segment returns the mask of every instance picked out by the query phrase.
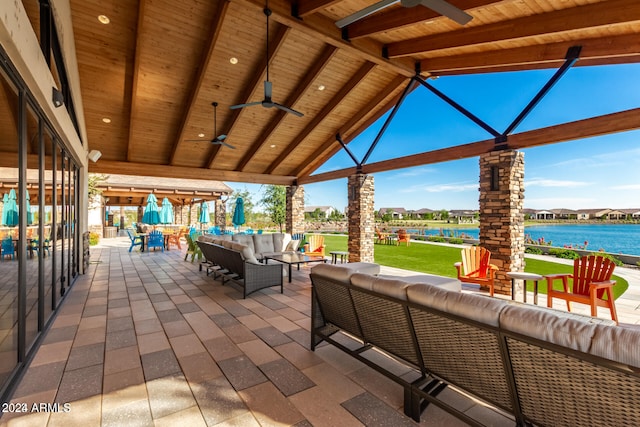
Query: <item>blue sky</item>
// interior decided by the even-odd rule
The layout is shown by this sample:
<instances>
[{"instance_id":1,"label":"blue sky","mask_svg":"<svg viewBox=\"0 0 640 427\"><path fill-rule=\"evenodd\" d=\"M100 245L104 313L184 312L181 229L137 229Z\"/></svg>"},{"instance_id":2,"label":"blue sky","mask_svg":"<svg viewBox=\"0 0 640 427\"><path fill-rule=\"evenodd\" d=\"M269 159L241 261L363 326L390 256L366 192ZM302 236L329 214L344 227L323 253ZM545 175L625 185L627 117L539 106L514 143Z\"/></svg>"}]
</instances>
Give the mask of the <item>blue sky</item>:
<instances>
[{"instance_id":1,"label":"blue sky","mask_svg":"<svg viewBox=\"0 0 640 427\"><path fill-rule=\"evenodd\" d=\"M537 209L550 208L640 208L640 130L522 150L525 154L525 207ZM640 107L640 64L572 68L560 79L547 95L516 129L515 133L629 109ZM419 87L406 99L369 159L369 163L492 138L487 132L438 98L425 88ZM375 174L375 208L390 207L445 209L478 209L478 158L466 159ZM502 133L553 74L555 69L522 72L443 77L429 82L498 131ZM305 185L306 205L329 205L342 210L347 204L347 185L346 178L322 183ZM382 126L385 116L349 144L356 157L361 160ZM342 150L316 172L324 172L355 166L349 156ZM234 189L249 190L255 203L261 198L260 185L228 183Z\"/></svg>"}]
</instances>

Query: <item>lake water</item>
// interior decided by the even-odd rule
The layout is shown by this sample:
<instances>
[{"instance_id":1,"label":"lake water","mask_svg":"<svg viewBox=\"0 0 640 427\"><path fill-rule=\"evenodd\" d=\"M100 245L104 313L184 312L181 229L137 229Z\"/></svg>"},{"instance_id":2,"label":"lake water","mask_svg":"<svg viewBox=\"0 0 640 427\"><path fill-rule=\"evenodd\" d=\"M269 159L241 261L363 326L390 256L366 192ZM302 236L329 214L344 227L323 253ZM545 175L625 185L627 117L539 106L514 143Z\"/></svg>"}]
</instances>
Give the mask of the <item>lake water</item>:
<instances>
[{"instance_id":1,"label":"lake water","mask_svg":"<svg viewBox=\"0 0 640 427\"><path fill-rule=\"evenodd\" d=\"M586 249L596 251L602 249L606 252L613 253L620 253L632 255L640 255L640 224L568 224L566 225L537 225L525 227L525 235L536 241L541 238L557 247L572 246L576 248L584 245L586 240L588 243ZM458 236L463 233L478 240L479 229L475 228L461 229L450 228L450 229L443 228L444 235ZM424 231L426 235L438 235L441 229L428 229Z\"/></svg>"}]
</instances>

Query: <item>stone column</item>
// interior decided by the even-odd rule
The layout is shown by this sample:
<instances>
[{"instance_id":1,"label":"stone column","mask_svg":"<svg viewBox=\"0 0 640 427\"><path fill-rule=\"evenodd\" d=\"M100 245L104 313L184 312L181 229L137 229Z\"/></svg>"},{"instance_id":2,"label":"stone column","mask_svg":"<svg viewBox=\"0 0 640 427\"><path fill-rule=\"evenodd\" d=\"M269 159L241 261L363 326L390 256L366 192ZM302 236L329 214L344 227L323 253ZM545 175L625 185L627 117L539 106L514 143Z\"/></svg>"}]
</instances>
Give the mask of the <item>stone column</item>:
<instances>
[{"instance_id":1,"label":"stone column","mask_svg":"<svg viewBox=\"0 0 640 427\"><path fill-rule=\"evenodd\" d=\"M291 185L286 188L286 225L285 223L286 232L292 234L301 233L305 233L304 214L304 186Z\"/></svg>"},{"instance_id":2,"label":"stone column","mask_svg":"<svg viewBox=\"0 0 640 427\"><path fill-rule=\"evenodd\" d=\"M198 203L191 203L189 207L189 224L194 225L198 224L198 209L200 204Z\"/></svg>"},{"instance_id":3,"label":"stone column","mask_svg":"<svg viewBox=\"0 0 640 427\"><path fill-rule=\"evenodd\" d=\"M348 240L349 262L374 262L374 234L375 230L374 211L374 177L359 173L348 177Z\"/></svg>"},{"instance_id":4,"label":"stone column","mask_svg":"<svg viewBox=\"0 0 640 427\"><path fill-rule=\"evenodd\" d=\"M143 206L138 206L137 211L137 222L140 223L142 222L143 218L144 210Z\"/></svg>"},{"instance_id":5,"label":"stone column","mask_svg":"<svg viewBox=\"0 0 640 427\"><path fill-rule=\"evenodd\" d=\"M215 221L214 226L218 226L222 229L226 229L226 205L222 199L215 199Z\"/></svg>"},{"instance_id":6,"label":"stone column","mask_svg":"<svg viewBox=\"0 0 640 427\"><path fill-rule=\"evenodd\" d=\"M524 216L523 212L524 202L524 153L513 150L504 150L482 154L479 161L480 169L480 195L479 199L480 217L480 228L479 237L480 245L491 251L491 262L497 266L499 270L496 275L495 292L509 295L511 291L511 283L506 273L512 271L524 271Z\"/></svg>"}]
</instances>

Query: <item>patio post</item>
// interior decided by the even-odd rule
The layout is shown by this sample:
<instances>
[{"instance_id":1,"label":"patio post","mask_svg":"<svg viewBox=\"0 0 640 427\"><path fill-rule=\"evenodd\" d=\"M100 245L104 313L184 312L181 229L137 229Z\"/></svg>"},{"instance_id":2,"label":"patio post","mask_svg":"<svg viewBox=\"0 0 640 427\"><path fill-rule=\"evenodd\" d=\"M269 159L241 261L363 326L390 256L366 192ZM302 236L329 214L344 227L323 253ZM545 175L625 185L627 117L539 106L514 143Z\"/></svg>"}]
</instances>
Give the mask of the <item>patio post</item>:
<instances>
[{"instance_id":1,"label":"patio post","mask_svg":"<svg viewBox=\"0 0 640 427\"><path fill-rule=\"evenodd\" d=\"M505 273L510 272L522 272L524 268L524 216L523 212L524 202L524 153L513 150L504 150L491 152L480 155L479 163L480 167L480 193L479 198L480 218L480 230L479 235L480 245L491 251L491 262L500 269L496 274L495 287L495 292L510 295L511 291L511 282Z\"/></svg>"},{"instance_id":2,"label":"patio post","mask_svg":"<svg viewBox=\"0 0 640 427\"><path fill-rule=\"evenodd\" d=\"M219 198L215 200L215 221L214 225L219 227L224 230L226 226L226 206L223 200Z\"/></svg>"},{"instance_id":3,"label":"patio post","mask_svg":"<svg viewBox=\"0 0 640 427\"><path fill-rule=\"evenodd\" d=\"M348 240L349 262L374 262L374 234L375 230L374 209L374 177L367 174L357 173L348 177Z\"/></svg>"},{"instance_id":4,"label":"patio post","mask_svg":"<svg viewBox=\"0 0 640 427\"><path fill-rule=\"evenodd\" d=\"M292 185L286 188L286 232L291 234L304 233L305 231L304 216L304 186Z\"/></svg>"}]
</instances>

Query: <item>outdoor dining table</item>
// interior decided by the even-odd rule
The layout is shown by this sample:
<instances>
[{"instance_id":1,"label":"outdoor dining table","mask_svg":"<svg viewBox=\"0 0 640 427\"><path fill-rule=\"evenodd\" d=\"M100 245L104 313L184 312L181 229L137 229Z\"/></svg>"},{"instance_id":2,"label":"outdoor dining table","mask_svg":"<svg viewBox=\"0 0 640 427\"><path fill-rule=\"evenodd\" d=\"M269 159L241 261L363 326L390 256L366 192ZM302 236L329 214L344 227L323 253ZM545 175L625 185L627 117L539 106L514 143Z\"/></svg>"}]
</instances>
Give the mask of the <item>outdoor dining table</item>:
<instances>
[{"instance_id":1,"label":"outdoor dining table","mask_svg":"<svg viewBox=\"0 0 640 427\"><path fill-rule=\"evenodd\" d=\"M145 247L149 233L140 233L136 235L141 238L142 243L141 248L141 252L145 252ZM168 249L168 238L174 233L163 233L163 241L164 249Z\"/></svg>"}]
</instances>

